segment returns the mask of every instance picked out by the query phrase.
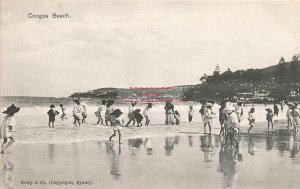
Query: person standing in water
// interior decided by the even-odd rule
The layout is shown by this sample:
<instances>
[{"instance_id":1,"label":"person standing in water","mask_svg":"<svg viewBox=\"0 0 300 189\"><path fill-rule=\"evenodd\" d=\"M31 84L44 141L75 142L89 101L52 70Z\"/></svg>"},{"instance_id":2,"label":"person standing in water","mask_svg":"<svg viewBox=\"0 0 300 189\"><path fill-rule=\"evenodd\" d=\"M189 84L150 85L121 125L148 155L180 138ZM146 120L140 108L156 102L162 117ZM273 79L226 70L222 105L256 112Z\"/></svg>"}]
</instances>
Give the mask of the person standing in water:
<instances>
[{"instance_id":1,"label":"person standing in water","mask_svg":"<svg viewBox=\"0 0 300 189\"><path fill-rule=\"evenodd\" d=\"M243 114L242 102L237 102L236 106L235 107L235 112L237 116L239 122L241 122Z\"/></svg>"},{"instance_id":2,"label":"person standing in water","mask_svg":"<svg viewBox=\"0 0 300 189\"><path fill-rule=\"evenodd\" d=\"M166 104L164 108L166 116L165 124L168 125L174 124L174 112L175 114L174 109L174 105L169 102L166 102Z\"/></svg>"},{"instance_id":3,"label":"person standing in water","mask_svg":"<svg viewBox=\"0 0 300 189\"><path fill-rule=\"evenodd\" d=\"M145 125L146 126L148 126L150 122L151 112L152 107L152 103L148 103L147 107L144 109L143 114L146 120Z\"/></svg>"},{"instance_id":4,"label":"person standing in water","mask_svg":"<svg viewBox=\"0 0 300 189\"><path fill-rule=\"evenodd\" d=\"M143 117L141 113L140 114L141 110L142 109L137 109L133 112L134 114L134 116L137 123L137 127L142 127L142 123Z\"/></svg>"},{"instance_id":5,"label":"person standing in water","mask_svg":"<svg viewBox=\"0 0 300 189\"><path fill-rule=\"evenodd\" d=\"M55 108L55 107L52 103L50 106L50 109L47 113L49 117L49 121L48 124L49 128L53 128L54 128L55 116L59 114L59 112L53 108ZM51 126L52 124L52 127Z\"/></svg>"},{"instance_id":6,"label":"person standing in water","mask_svg":"<svg viewBox=\"0 0 300 189\"><path fill-rule=\"evenodd\" d=\"M193 118L194 112L193 106L190 106L190 108L188 112L188 117L189 123L191 123Z\"/></svg>"},{"instance_id":7,"label":"person standing in water","mask_svg":"<svg viewBox=\"0 0 300 189\"><path fill-rule=\"evenodd\" d=\"M212 105L211 103L207 103L206 105L207 107L204 113L204 134L206 134L206 128L207 124L209 128L209 134L211 134L212 118L213 120L214 113L212 111Z\"/></svg>"},{"instance_id":8,"label":"person standing in water","mask_svg":"<svg viewBox=\"0 0 300 189\"><path fill-rule=\"evenodd\" d=\"M83 103L81 104L83 109L82 114L82 123L86 123L87 113L87 104L85 103Z\"/></svg>"},{"instance_id":9,"label":"person standing in water","mask_svg":"<svg viewBox=\"0 0 300 189\"><path fill-rule=\"evenodd\" d=\"M248 114L249 126L250 126L248 130L248 134L249 134L251 130L255 125L255 118L254 111L255 113L255 108L251 108Z\"/></svg>"},{"instance_id":10,"label":"person standing in water","mask_svg":"<svg viewBox=\"0 0 300 189\"><path fill-rule=\"evenodd\" d=\"M67 119L66 114L66 108L62 105L64 104L60 104L61 109L62 113L61 118L62 122L64 119Z\"/></svg>"},{"instance_id":11,"label":"person standing in water","mask_svg":"<svg viewBox=\"0 0 300 189\"><path fill-rule=\"evenodd\" d=\"M113 111L115 110L113 106L114 102L114 100L108 100L105 114L105 120L106 126L108 126L108 122L110 122L112 126L111 120L110 116Z\"/></svg>"},{"instance_id":12,"label":"person standing in water","mask_svg":"<svg viewBox=\"0 0 300 189\"><path fill-rule=\"evenodd\" d=\"M277 105L275 103L273 108L274 110L274 115L278 116L279 110Z\"/></svg>"},{"instance_id":13,"label":"person standing in water","mask_svg":"<svg viewBox=\"0 0 300 189\"><path fill-rule=\"evenodd\" d=\"M296 105L294 105L293 104L291 113L292 121L293 129L292 131L296 133L298 133L298 128L300 124L299 115L300 115Z\"/></svg>"},{"instance_id":14,"label":"person standing in water","mask_svg":"<svg viewBox=\"0 0 300 189\"><path fill-rule=\"evenodd\" d=\"M288 126L287 125L288 129L290 127L292 127L292 120L291 113L292 109L291 111L291 106L289 103L288 108L286 113L286 117Z\"/></svg>"},{"instance_id":15,"label":"person standing in water","mask_svg":"<svg viewBox=\"0 0 300 189\"><path fill-rule=\"evenodd\" d=\"M227 118L226 124L228 128L227 134L226 136L225 143L227 143L229 138L232 146L233 143L233 139L236 143L236 148L239 144L239 143L237 139L237 135L239 128L239 122L237 116L234 112L235 109L232 107L227 107L226 109L228 116L228 120Z\"/></svg>"},{"instance_id":16,"label":"person standing in water","mask_svg":"<svg viewBox=\"0 0 300 189\"><path fill-rule=\"evenodd\" d=\"M125 126L125 127L129 127L128 126L131 122L132 120L133 122L133 127L135 124L135 116L134 111L136 110L136 106L137 102L135 101L133 101L129 107L128 117L129 119L126 125Z\"/></svg>"},{"instance_id":17,"label":"person standing in water","mask_svg":"<svg viewBox=\"0 0 300 189\"><path fill-rule=\"evenodd\" d=\"M274 115L271 109L269 108L265 110L269 113L266 114L266 119L268 122L268 130L269 132L269 127L271 124L272 128L272 132L273 130L273 119Z\"/></svg>"},{"instance_id":18,"label":"person standing in water","mask_svg":"<svg viewBox=\"0 0 300 189\"><path fill-rule=\"evenodd\" d=\"M83 119L82 115L83 109L82 105L81 105L79 97L75 98L73 98L73 100L75 103L75 105L73 107L73 112L74 122L75 126L80 126L81 124L81 120Z\"/></svg>"},{"instance_id":19,"label":"person standing in water","mask_svg":"<svg viewBox=\"0 0 300 189\"><path fill-rule=\"evenodd\" d=\"M102 103L98 109L98 111L96 112L98 119L97 123L98 125L101 121L101 125L104 125L105 116L106 108L107 108L106 106L107 102L106 100L102 100Z\"/></svg>"},{"instance_id":20,"label":"person standing in water","mask_svg":"<svg viewBox=\"0 0 300 189\"><path fill-rule=\"evenodd\" d=\"M180 115L178 111L176 109L174 115L175 120L175 124L178 125L180 124Z\"/></svg>"},{"instance_id":21,"label":"person standing in water","mask_svg":"<svg viewBox=\"0 0 300 189\"><path fill-rule=\"evenodd\" d=\"M20 110L20 108L15 106L13 103L11 106L7 108L7 110L2 113L6 114L6 115L3 120L0 129L0 139L4 139L1 149L1 153L6 153L6 149L10 146L15 142L15 139L12 133L13 130L16 125L16 121L14 115L16 113ZM9 142L7 141L10 140Z\"/></svg>"}]
</instances>

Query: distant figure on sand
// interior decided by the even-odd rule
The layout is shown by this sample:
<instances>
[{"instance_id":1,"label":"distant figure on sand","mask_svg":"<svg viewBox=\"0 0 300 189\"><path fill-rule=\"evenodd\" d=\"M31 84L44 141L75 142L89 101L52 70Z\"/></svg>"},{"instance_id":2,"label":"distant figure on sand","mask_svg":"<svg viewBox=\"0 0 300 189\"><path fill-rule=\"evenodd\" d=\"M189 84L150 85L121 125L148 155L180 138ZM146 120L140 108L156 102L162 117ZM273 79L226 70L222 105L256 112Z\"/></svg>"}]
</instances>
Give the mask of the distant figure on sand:
<instances>
[{"instance_id":1,"label":"distant figure on sand","mask_svg":"<svg viewBox=\"0 0 300 189\"><path fill-rule=\"evenodd\" d=\"M67 119L66 114L66 109L63 104L60 104L61 109L62 113L61 118L62 122L64 119Z\"/></svg>"},{"instance_id":2,"label":"distant figure on sand","mask_svg":"<svg viewBox=\"0 0 300 189\"><path fill-rule=\"evenodd\" d=\"M165 124L168 125L174 124L174 112L175 114L174 109L174 105L169 102L166 102L164 109L165 111L166 117Z\"/></svg>"},{"instance_id":3,"label":"distant figure on sand","mask_svg":"<svg viewBox=\"0 0 300 189\"><path fill-rule=\"evenodd\" d=\"M75 103L75 105L73 107L73 112L74 122L75 126L79 126L81 125L81 121L83 118L82 114L83 110L83 108L80 102L80 99L78 98L73 98L73 100Z\"/></svg>"},{"instance_id":4,"label":"distant figure on sand","mask_svg":"<svg viewBox=\"0 0 300 189\"><path fill-rule=\"evenodd\" d=\"M206 135L206 128L207 124L209 128L209 132L211 135L211 130L212 122L214 114L212 111L212 105L211 103L207 103L206 105L206 109L204 113L204 132Z\"/></svg>"},{"instance_id":5,"label":"distant figure on sand","mask_svg":"<svg viewBox=\"0 0 300 189\"><path fill-rule=\"evenodd\" d=\"M135 116L134 111L136 110L136 106L137 102L132 102L130 106L129 105L129 109L128 116L129 120L126 125L127 128L128 126L131 122L132 120L133 122L133 127L135 124Z\"/></svg>"},{"instance_id":6,"label":"distant figure on sand","mask_svg":"<svg viewBox=\"0 0 300 189\"><path fill-rule=\"evenodd\" d=\"M121 130L124 123L123 117L123 113L118 109L114 110L110 115L110 120L111 124L113 127L113 131L114 131L113 135L110 136L109 140L110 142L115 135L116 137L116 132L118 132L119 136L119 144L121 144L121 134L120 130Z\"/></svg>"},{"instance_id":7,"label":"distant figure on sand","mask_svg":"<svg viewBox=\"0 0 300 189\"><path fill-rule=\"evenodd\" d=\"M98 117L97 125L98 124L101 122L101 125L104 125L105 116L106 110L107 106L106 108L107 100L102 100L100 107L99 107L97 112L95 112L97 117Z\"/></svg>"},{"instance_id":8,"label":"distant figure on sand","mask_svg":"<svg viewBox=\"0 0 300 189\"><path fill-rule=\"evenodd\" d=\"M269 127L271 124L272 128L272 132L273 130L273 119L274 115L271 109L269 107L267 110L266 108L267 114L266 115L266 119L268 122L268 130L269 132Z\"/></svg>"},{"instance_id":9,"label":"distant figure on sand","mask_svg":"<svg viewBox=\"0 0 300 189\"><path fill-rule=\"evenodd\" d=\"M174 115L175 120L175 124L178 125L180 124L180 115L178 111L176 109Z\"/></svg>"},{"instance_id":10,"label":"distant figure on sand","mask_svg":"<svg viewBox=\"0 0 300 189\"><path fill-rule=\"evenodd\" d=\"M6 149L10 146L15 142L15 140L12 133L13 130L16 125L16 121L14 115L16 113L20 110L20 108L15 106L13 103L11 106L7 108L7 110L2 113L7 114L3 119L0 129L0 139L4 139L1 149L1 153L6 153ZM9 143L8 140L8 139L10 139Z\"/></svg>"},{"instance_id":11,"label":"distant figure on sand","mask_svg":"<svg viewBox=\"0 0 300 189\"><path fill-rule=\"evenodd\" d=\"M273 108L274 110L274 115L278 116L279 110L278 106L277 106L275 103Z\"/></svg>"},{"instance_id":12,"label":"distant figure on sand","mask_svg":"<svg viewBox=\"0 0 300 189\"><path fill-rule=\"evenodd\" d=\"M148 103L147 107L144 109L143 114L146 120L145 125L146 126L148 126L150 122L151 112L152 107L152 103Z\"/></svg>"},{"instance_id":13,"label":"distant figure on sand","mask_svg":"<svg viewBox=\"0 0 300 189\"><path fill-rule=\"evenodd\" d=\"M111 116L110 116L113 111L115 110L113 106L114 102L114 100L108 100L105 114L105 120L106 126L108 126L108 122L110 122L112 126L111 119Z\"/></svg>"},{"instance_id":14,"label":"distant figure on sand","mask_svg":"<svg viewBox=\"0 0 300 189\"><path fill-rule=\"evenodd\" d=\"M250 126L248 130L248 132L249 134L251 130L255 125L255 118L254 111L255 113L255 108L251 108L248 114L249 126Z\"/></svg>"},{"instance_id":15,"label":"distant figure on sand","mask_svg":"<svg viewBox=\"0 0 300 189\"><path fill-rule=\"evenodd\" d=\"M136 109L134 112L134 116L137 123L137 127L141 127L142 125L143 116L142 115L140 112L141 112L141 109Z\"/></svg>"},{"instance_id":16,"label":"distant figure on sand","mask_svg":"<svg viewBox=\"0 0 300 189\"><path fill-rule=\"evenodd\" d=\"M52 103L50 106L50 109L47 113L49 117L49 121L48 125L50 129L52 124L52 128L54 128L55 116L59 114L59 112L53 108L55 108L55 107Z\"/></svg>"},{"instance_id":17,"label":"distant figure on sand","mask_svg":"<svg viewBox=\"0 0 300 189\"><path fill-rule=\"evenodd\" d=\"M193 118L194 112L193 106L190 106L188 113L188 117L189 123L191 123Z\"/></svg>"}]
</instances>

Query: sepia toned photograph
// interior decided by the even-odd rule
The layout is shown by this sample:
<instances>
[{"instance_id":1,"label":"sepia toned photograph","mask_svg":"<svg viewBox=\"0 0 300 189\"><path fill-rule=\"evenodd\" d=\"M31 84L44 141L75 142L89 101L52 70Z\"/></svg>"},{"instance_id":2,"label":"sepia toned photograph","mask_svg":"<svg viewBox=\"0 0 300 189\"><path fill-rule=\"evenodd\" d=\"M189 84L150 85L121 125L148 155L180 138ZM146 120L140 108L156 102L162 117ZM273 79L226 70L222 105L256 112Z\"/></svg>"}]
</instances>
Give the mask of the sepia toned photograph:
<instances>
[{"instance_id":1,"label":"sepia toned photograph","mask_svg":"<svg viewBox=\"0 0 300 189\"><path fill-rule=\"evenodd\" d=\"M300 1L237 1L217 0L211 1L163 0L0 0L0 189L186 189L300 189Z\"/></svg>"}]
</instances>

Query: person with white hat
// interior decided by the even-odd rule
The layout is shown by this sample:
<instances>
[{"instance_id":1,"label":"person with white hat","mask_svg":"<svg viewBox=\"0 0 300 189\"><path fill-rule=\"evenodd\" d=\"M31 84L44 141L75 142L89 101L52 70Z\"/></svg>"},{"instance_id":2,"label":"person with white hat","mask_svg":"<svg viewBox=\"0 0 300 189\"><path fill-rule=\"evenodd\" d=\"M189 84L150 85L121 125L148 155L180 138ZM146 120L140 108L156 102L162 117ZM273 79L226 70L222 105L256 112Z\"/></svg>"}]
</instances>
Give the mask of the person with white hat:
<instances>
[{"instance_id":1,"label":"person with white hat","mask_svg":"<svg viewBox=\"0 0 300 189\"><path fill-rule=\"evenodd\" d=\"M73 98L74 103L75 101L75 105L73 107L73 112L74 122L75 126L80 126L81 123L80 123L83 118L82 113L84 110L79 98L80 97L75 97L76 98Z\"/></svg>"},{"instance_id":2,"label":"person with white hat","mask_svg":"<svg viewBox=\"0 0 300 189\"><path fill-rule=\"evenodd\" d=\"M0 139L4 139L1 149L1 153L5 153L6 152L5 150L15 142L15 140L12 134L13 128L15 127L16 123L16 121L14 115L16 113L20 110L20 108L15 106L13 103L11 106L7 108L7 110L2 113L7 114L4 118L0 127ZM9 143L8 140L8 139L10 139Z\"/></svg>"},{"instance_id":3,"label":"person with white hat","mask_svg":"<svg viewBox=\"0 0 300 189\"><path fill-rule=\"evenodd\" d=\"M231 107L227 107L226 109L228 116L226 123L228 129L227 130L226 140L225 138L226 144L229 138L232 145L233 139L236 143L236 146L240 145L239 144L238 139L237 141L236 136L238 132L239 122L237 116L234 112L235 108L230 106Z\"/></svg>"},{"instance_id":4,"label":"person with white hat","mask_svg":"<svg viewBox=\"0 0 300 189\"><path fill-rule=\"evenodd\" d=\"M204 132L206 135L206 126L207 124L209 128L209 132L211 135L211 129L212 121L214 114L212 111L212 105L211 103L207 103L206 105L207 107L204 113Z\"/></svg>"}]
</instances>

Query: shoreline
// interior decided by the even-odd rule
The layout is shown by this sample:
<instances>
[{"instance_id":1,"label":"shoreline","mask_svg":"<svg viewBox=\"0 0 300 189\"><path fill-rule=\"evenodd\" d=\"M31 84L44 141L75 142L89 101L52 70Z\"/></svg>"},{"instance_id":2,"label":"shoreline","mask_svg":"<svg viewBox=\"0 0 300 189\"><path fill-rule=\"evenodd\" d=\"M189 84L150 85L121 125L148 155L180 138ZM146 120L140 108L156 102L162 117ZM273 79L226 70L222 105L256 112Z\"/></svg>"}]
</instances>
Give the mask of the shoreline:
<instances>
[{"instance_id":1,"label":"shoreline","mask_svg":"<svg viewBox=\"0 0 300 189\"><path fill-rule=\"evenodd\" d=\"M156 124L148 126L136 127L123 127L121 131L122 136L121 140L125 140L139 138L148 138L161 137L174 136L195 135L204 136L204 130L203 123L192 123L190 124L174 125L170 125ZM92 124L88 124L80 127L82 128L59 126L56 132L60 132L59 129L68 129L67 131L74 132L84 132L84 129L94 129L96 133L92 137L84 139L80 138L66 140L62 140L59 137L57 141L50 140L52 141L43 140L45 141L18 141L18 137L15 137L16 141L13 146L21 144L61 144L76 143L95 142L99 142L108 141L109 137L113 132L112 126L105 126ZM261 133L264 129L267 133L267 121L258 121L251 131L251 133L255 133L257 129ZM274 125L274 130L280 125L281 129L287 127L282 125L287 121L283 119L278 119L273 121ZM220 131L219 123L213 125L211 135L218 136ZM247 130L250 126L244 123L240 127L240 134L248 134ZM49 134L56 130L50 130L47 128ZM113 138L113 142L118 140L117 137Z\"/></svg>"}]
</instances>

